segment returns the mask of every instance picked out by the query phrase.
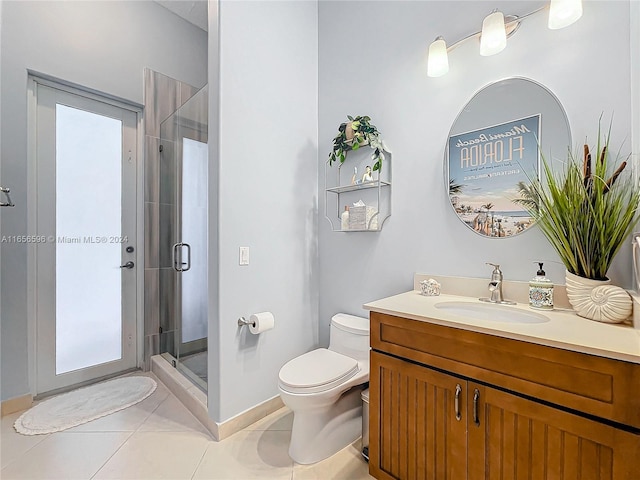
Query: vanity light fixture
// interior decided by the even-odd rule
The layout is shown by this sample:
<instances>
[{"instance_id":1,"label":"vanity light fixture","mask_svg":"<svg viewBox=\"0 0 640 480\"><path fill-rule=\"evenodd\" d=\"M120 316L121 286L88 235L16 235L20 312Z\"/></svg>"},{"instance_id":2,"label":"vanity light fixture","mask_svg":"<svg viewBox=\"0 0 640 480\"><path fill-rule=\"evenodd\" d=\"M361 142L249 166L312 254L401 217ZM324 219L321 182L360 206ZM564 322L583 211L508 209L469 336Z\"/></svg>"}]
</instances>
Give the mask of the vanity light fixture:
<instances>
[{"instance_id":1,"label":"vanity light fixture","mask_svg":"<svg viewBox=\"0 0 640 480\"><path fill-rule=\"evenodd\" d=\"M446 74L449 70L448 56L446 43L443 38L440 36L429 46L428 59L428 75L432 77L437 77Z\"/></svg>"},{"instance_id":2,"label":"vanity light fixture","mask_svg":"<svg viewBox=\"0 0 640 480\"><path fill-rule=\"evenodd\" d=\"M582 0L552 0L550 4L550 9L548 23L548 29L560 29L572 24L582 16Z\"/></svg>"},{"instance_id":3,"label":"vanity light fixture","mask_svg":"<svg viewBox=\"0 0 640 480\"><path fill-rule=\"evenodd\" d=\"M505 23L505 19L503 13L497 10L495 10L483 20L482 29L480 37L480 55L484 56L488 56L496 54L500 52L506 47L507 39Z\"/></svg>"},{"instance_id":4,"label":"vanity light fixture","mask_svg":"<svg viewBox=\"0 0 640 480\"><path fill-rule=\"evenodd\" d=\"M515 33L524 19L547 8L545 6L521 16L505 15L496 9L484 19L481 31L473 33L459 40L448 47L443 37L439 36L429 45L427 72L428 77L439 77L449 72L448 53L462 43L471 38L480 37L480 55L485 56L497 54L506 47L506 39ZM553 29L563 28L572 24L582 16L582 0L551 0L549 7L549 13L548 28Z\"/></svg>"}]
</instances>

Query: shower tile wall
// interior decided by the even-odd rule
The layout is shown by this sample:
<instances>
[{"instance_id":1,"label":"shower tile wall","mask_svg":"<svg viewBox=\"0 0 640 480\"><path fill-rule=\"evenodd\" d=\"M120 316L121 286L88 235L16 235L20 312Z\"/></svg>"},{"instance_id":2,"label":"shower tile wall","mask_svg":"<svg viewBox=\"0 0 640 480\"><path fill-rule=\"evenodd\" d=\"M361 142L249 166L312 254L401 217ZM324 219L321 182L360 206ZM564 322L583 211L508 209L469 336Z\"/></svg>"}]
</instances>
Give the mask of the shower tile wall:
<instances>
[{"instance_id":1,"label":"shower tile wall","mask_svg":"<svg viewBox=\"0 0 640 480\"><path fill-rule=\"evenodd\" d=\"M172 155L167 155L170 151L163 152L162 159L159 151L160 141L160 125L166 119L199 90L195 87L149 69L144 69L145 171L145 206L144 211L145 233L145 259L144 284L145 366L149 369L151 356L165 351L174 354L174 341L175 325L173 321L173 285L174 279L171 262L171 247L175 242L176 233L173 229L175 214L174 196L175 172ZM163 145L164 149L173 149L173 144Z\"/></svg>"}]
</instances>

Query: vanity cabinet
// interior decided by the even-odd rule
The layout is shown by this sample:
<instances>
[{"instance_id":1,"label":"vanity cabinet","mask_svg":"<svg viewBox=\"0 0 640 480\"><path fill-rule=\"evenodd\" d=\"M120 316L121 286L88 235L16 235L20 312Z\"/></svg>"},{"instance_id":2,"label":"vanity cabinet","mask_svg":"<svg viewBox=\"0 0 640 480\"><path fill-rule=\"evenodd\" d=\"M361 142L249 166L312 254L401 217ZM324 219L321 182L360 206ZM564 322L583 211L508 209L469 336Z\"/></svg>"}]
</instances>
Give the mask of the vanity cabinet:
<instances>
[{"instance_id":1,"label":"vanity cabinet","mask_svg":"<svg viewBox=\"0 0 640 480\"><path fill-rule=\"evenodd\" d=\"M371 312L370 437L370 474L379 479L553 479L577 480L596 479L632 480L640 478L640 403L637 392L640 379L640 365L395 316Z\"/></svg>"}]
</instances>

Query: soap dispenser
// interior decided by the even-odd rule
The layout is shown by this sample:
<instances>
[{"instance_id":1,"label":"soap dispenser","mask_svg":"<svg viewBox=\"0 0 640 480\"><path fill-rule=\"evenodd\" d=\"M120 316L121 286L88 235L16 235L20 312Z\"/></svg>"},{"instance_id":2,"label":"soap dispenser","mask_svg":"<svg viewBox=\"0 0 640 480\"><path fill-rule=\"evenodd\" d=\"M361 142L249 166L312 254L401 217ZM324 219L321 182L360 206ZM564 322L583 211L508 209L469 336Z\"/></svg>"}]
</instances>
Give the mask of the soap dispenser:
<instances>
[{"instance_id":1,"label":"soap dispenser","mask_svg":"<svg viewBox=\"0 0 640 480\"><path fill-rule=\"evenodd\" d=\"M341 217L341 228L343 231L349 229L349 207L345 205L345 210L342 212Z\"/></svg>"},{"instance_id":2,"label":"soap dispenser","mask_svg":"<svg viewBox=\"0 0 640 480\"><path fill-rule=\"evenodd\" d=\"M545 275L542 262L534 262L539 264L539 269L536 275L529 283L529 303L530 307L538 309L550 310L553 309L553 291L554 285Z\"/></svg>"}]
</instances>

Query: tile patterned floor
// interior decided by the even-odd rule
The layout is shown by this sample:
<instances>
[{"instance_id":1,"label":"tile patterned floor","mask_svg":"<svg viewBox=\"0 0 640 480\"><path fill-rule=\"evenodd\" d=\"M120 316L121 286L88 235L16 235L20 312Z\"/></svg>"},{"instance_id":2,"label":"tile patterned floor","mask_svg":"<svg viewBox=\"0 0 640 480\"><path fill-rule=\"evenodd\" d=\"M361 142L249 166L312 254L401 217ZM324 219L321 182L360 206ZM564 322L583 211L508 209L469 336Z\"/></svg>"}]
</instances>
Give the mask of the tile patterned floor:
<instances>
[{"instance_id":1,"label":"tile patterned floor","mask_svg":"<svg viewBox=\"0 0 640 480\"><path fill-rule=\"evenodd\" d=\"M65 431L48 435L24 436L15 432L12 425L21 412L2 417L0 444L0 479L5 480L15 479L44 480L62 479L67 480L125 480L184 480L188 479L235 480L255 479L294 480L310 479L325 480L369 480L368 466L361 457L358 442L347 447L331 458L313 465L299 465L292 461L287 454L291 431L292 414L287 408L283 408L221 442L215 442L205 429L177 399L159 381L157 390L143 402L111 415Z\"/></svg>"}]
</instances>

